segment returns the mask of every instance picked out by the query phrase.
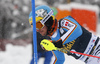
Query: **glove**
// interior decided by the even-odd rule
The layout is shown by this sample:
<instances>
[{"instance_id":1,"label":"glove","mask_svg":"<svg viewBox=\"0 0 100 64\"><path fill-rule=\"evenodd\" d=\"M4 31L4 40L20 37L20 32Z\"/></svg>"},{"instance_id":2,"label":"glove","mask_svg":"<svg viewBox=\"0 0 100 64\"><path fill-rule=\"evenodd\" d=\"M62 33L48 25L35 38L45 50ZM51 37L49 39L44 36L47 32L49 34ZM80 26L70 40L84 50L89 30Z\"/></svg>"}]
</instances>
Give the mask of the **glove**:
<instances>
[{"instance_id":1,"label":"glove","mask_svg":"<svg viewBox=\"0 0 100 64\"><path fill-rule=\"evenodd\" d=\"M52 42L52 41L45 39L43 39L40 44L42 47L44 49L48 51L50 51L57 50L57 46L56 48L55 46Z\"/></svg>"}]
</instances>

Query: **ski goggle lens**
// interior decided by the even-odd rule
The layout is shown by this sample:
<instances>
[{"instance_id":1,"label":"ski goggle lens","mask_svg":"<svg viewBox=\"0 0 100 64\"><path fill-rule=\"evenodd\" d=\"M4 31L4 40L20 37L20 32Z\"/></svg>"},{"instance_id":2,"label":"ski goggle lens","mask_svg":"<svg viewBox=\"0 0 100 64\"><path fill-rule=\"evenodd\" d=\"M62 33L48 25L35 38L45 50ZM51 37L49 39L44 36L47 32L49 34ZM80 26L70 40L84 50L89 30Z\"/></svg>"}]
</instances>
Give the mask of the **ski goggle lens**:
<instances>
[{"instance_id":1,"label":"ski goggle lens","mask_svg":"<svg viewBox=\"0 0 100 64\"><path fill-rule=\"evenodd\" d=\"M36 23L36 29L41 29L45 26L39 21L37 22Z\"/></svg>"}]
</instances>

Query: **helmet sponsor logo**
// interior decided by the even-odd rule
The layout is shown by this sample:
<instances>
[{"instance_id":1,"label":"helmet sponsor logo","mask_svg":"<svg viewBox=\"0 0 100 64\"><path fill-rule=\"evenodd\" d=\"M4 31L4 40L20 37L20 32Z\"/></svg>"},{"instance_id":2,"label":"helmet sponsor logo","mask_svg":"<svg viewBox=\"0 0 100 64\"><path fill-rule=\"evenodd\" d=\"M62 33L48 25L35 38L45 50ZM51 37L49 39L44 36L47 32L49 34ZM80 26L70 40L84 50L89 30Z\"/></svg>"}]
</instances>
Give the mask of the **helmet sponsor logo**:
<instances>
[{"instance_id":1,"label":"helmet sponsor logo","mask_svg":"<svg viewBox=\"0 0 100 64\"><path fill-rule=\"evenodd\" d=\"M36 11L37 17L41 17L44 18L47 14L47 10L41 9L40 9Z\"/></svg>"}]
</instances>

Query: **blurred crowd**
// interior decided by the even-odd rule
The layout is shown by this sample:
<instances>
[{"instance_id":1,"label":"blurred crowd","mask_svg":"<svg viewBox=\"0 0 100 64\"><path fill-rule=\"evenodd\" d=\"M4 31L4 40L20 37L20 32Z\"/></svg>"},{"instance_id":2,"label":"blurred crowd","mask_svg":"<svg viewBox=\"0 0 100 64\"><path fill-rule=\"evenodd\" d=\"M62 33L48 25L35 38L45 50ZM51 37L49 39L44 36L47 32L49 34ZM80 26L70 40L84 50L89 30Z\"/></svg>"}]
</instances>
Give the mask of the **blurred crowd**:
<instances>
[{"instance_id":1,"label":"blurred crowd","mask_svg":"<svg viewBox=\"0 0 100 64\"><path fill-rule=\"evenodd\" d=\"M4 47L4 45L8 42L12 42L14 44L21 44L25 43L24 44L28 42L28 43L32 41L32 29L30 25L29 24L28 20L29 14L31 10L31 0L0 0L0 47ZM55 7L57 7L57 5L62 4L67 4L71 2L76 2L86 4L90 4L94 5L95 4L99 6L100 8L100 0L35 0L35 4L36 6L39 5L47 5ZM24 39L24 41L22 40L18 41L18 40L15 41L15 39L20 39ZM13 39L14 41L12 41Z\"/></svg>"},{"instance_id":2,"label":"blurred crowd","mask_svg":"<svg viewBox=\"0 0 100 64\"><path fill-rule=\"evenodd\" d=\"M31 7L30 3L32 3L28 0L0 0L0 48L4 48L2 49L5 50L5 44L10 43L22 45L25 45L25 43L29 43L31 41L28 39L32 38L32 31L28 21L28 19L29 13L31 9L30 5Z\"/></svg>"},{"instance_id":3,"label":"blurred crowd","mask_svg":"<svg viewBox=\"0 0 100 64\"><path fill-rule=\"evenodd\" d=\"M5 39L10 38L12 39L13 37L13 39L19 37L18 34L20 34L22 31L24 35L24 30L28 28L29 28L28 21L28 16L30 11L29 2L28 0L0 0L0 8L1 16L0 14L1 23L0 24L4 25L2 26L4 27L0 27L1 28L3 29L3 34L5 34L0 37L3 38L7 38ZM24 37L25 39L25 36Z\"/></svg>"}]
</instances>

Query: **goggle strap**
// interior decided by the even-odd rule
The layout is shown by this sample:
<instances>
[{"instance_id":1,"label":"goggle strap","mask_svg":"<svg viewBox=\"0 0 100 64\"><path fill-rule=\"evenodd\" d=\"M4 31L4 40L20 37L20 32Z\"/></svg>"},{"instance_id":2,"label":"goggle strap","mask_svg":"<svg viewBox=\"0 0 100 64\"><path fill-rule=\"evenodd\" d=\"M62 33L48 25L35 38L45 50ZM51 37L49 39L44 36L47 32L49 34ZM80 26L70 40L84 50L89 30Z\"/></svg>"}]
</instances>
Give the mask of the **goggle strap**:
<instances>
[{"instance_id":1,"label":"goggle strap","mask_svg":"<svg viewBox=\"0 0 100 64\"><path fill-rule=\"evenodd\" d=\"M39 21L44 25L45 22L50 18L53 13L52 9L43 19L44 20Z\"/></svg>"}]
</instances>

